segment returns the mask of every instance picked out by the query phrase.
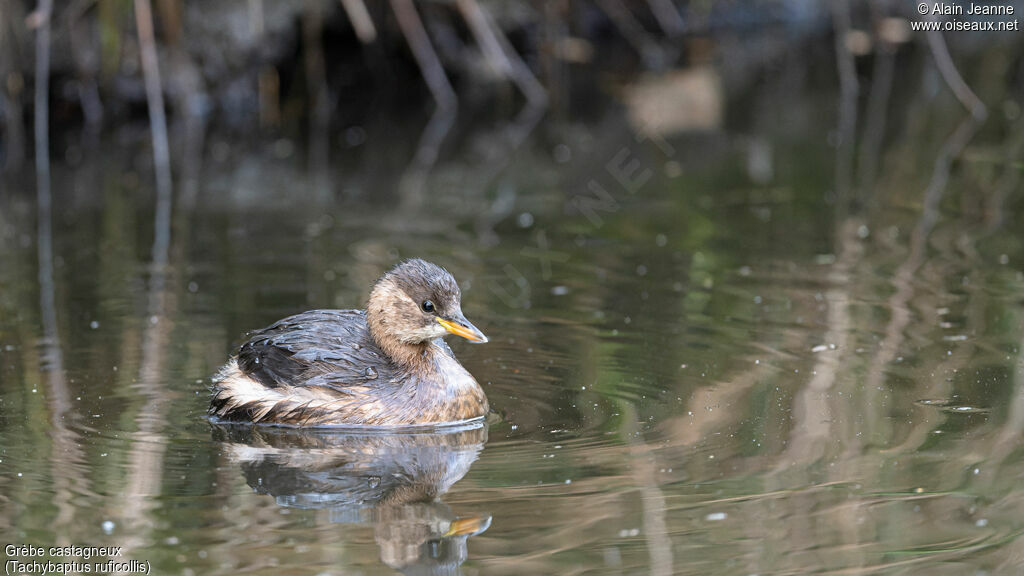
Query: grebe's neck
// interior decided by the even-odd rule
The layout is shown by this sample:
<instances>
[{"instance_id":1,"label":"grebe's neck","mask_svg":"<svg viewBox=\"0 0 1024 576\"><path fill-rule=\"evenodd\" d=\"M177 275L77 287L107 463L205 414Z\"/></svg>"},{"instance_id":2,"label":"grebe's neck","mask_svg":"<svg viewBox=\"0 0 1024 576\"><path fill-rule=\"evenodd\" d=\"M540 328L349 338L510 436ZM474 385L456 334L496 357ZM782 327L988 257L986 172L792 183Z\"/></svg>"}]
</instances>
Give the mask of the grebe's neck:
<instances>
[{"instance_id":1,"label":"grebe's neck","mask_svg":"<svg viewBox=\"0 0 1024 576\"><path fill-rule=\"evenodd\" d=\"M431 364L431 348L429 343L409 344L400 341L392 337L380 337L371 329L371 335L374 341L384 354L396 364L409 370L416 370L424 368Z\"/></svg>"},{"instance_id":2,"label":"grebe's neck","mask_svg":"<svg viewBox=\"0 0 1024 576\"><path fill-rule=\"evenodd\" d=\"M429 342L416 341L414 334L403 331L402 327L409 324L410 320L403 317L401 311L392 303L402 299L409 299L404 293L385 277L374 286L367 305L367 322L372 339L385 355L398 365L411 370L424 368L431 363L432 348Z\"/></svg>"}]
</instances>

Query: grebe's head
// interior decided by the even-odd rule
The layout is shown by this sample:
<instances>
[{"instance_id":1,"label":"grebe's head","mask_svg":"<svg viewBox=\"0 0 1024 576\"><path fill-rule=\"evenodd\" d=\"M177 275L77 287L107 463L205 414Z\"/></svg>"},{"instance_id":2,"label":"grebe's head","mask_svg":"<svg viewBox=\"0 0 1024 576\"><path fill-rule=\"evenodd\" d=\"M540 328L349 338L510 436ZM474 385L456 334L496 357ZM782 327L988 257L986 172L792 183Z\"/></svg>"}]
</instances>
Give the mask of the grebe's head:
<instances>
[{"instance_id":1,"label":"grebe's head","mask_svg":"<svg viewBox=\"0 0 1024 576\"><path fill-rule=\"evenodd\" d=\"M387 350L389 344L395 342L410 345L420 344L452 333L474 342L488 342L486 336L466 319L461 310L461 292L455 280L447 270L420 259L410 259L402 262L383 275L375 284L369 299L367 317L372 335L381 346Z\"/></svg>"}]
</instances>

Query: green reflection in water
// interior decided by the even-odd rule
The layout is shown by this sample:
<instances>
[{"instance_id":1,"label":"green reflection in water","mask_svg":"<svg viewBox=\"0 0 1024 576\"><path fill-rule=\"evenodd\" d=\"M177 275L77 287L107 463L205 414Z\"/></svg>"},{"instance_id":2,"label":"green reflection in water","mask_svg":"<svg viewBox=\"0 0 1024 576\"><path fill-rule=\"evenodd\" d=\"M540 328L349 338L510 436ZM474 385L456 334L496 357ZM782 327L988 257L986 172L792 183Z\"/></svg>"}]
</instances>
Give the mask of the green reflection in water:
<instances>
[{"instance_id":1,"label":"green reflection in water","mask_svg":"<svg viewBox=\"0 0 1024 576\"><path fill-rule=\"evenodd\" d=\"M1013 573L1020 556L1020 435L1024 422L1020 297L1024 256L1013 189L999 196L1020 162L1005 160L1020 126L1008 118L993 120L972 138L940 189L939 216L914 243L936 158L963 115L953 102L901 95L875 183L861 183L862 207L844 214L832 203L834 150L827 146L833 100L796 87L777 95L761 93L763 111L719 133L673 137L671 153L637 135L614 110L603 123L541 128L497 180L473 189L478 169L462 157L440 164L427 183L428 201L403 214L399 193L352 194L347 185L378 174L335 174L337 200L315 188L297 161L254 152L207 166L197 208L176 210L169 266L162 286L148 267L153 231L148 188L127 158L59 167L54 182L55 299L69 410L57 413L55 385L44 366L31 188L18 188L0 197L0 538L10 543L123 545L131 558L150 560L159 573L382 572L409 550L442 540L456 518L492 517L487 531L467 521L456 548L433 551L469 571L521 573L913 573L927 569ZM463 284L465 310L494 341L481 348L452 344L499 412L475 461L419 508L376 509L360 522L338 523L338 507L281 506L231 456L269 450L282 440L223 439L205 419L208 380L247 331L306 308L360 306L372 281L397 258L415 255L445 264ZM632 193L617 187L606 166L624 148L652 175ZM616 201L594 220L572 206L596 180ZM334 466L317 467L318 447L287 445L309 473L337 482L352 478ZM749 162L768 147L774 172L766 181L753 178ZM567 165L550 159L548 140L565 141L576 153ZM1005 87L992 79L988 100L1006 99ZM310 483L304 497L322 500L327 491ZM791 107L810 119L793 128Z\"/></svg>"}]
</instances>

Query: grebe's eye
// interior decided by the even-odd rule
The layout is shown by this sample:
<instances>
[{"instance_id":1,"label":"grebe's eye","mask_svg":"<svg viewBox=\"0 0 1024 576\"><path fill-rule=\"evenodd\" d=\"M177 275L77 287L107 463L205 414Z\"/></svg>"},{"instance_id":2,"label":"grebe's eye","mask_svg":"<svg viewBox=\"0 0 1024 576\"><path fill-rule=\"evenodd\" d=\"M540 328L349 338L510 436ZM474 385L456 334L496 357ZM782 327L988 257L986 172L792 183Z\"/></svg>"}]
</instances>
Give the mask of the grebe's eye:
<instances>
[{"instance_id":1,"label":"grebe's eye","mask_svg":"<svg viewBox=\"0 0 1024 576\"><path fill-rule=\"evenodd\" d=\"M433 313L435 310L434 304L429 300L425 300L422 304L422 308L425 312L429 313Z\"/></svg>"}]
</instances>

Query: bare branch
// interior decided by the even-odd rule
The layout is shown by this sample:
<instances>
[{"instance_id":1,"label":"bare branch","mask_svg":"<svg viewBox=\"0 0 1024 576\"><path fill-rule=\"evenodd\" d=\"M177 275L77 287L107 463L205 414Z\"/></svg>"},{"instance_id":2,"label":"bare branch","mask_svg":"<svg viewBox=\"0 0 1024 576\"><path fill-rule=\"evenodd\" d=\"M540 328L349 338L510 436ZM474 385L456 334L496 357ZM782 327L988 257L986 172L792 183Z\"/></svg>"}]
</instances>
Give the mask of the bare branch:
<instances>
[{"instance_id":1,"label":"bare branch","mask_svg":"<svg viewBox=\"0 0 1024 576\"><path fill-rule=\"evenodd\" d=\"M547 93L526 64L515 51L504 35L493 22L476 0L457 0L458 7L486 58L507 77L513 81L532 104L544 106L547 102Z\"/></svg>"},{"instance_id":2,"label":"bare branch","mask_svg":"<svg viewBox=\"0 0 1024 576\"><path fill-rule=\"evenodd\" d=\"M406 39L424 78L438 106L444 109L455 109L457 104L457 98L426 32L412 0L391 0L391 5L403 34Z\"/></svg>"},{"instance_id":3,"label":"bare branch","mask_svg":"<svg viewBox=\"0 0 1024 576\"><path fill-rule=\"evenodd\" d=\"M982 121L987 117L987 109L983 102L979 99L965 82L954 64L943 36L940 31L930 31L925 34L937 66L944 79L959 100L977 120Z\"/></svg>"},{"instance_id":4,"label":"bare branch","mask_svg":"<svg viewBox=\"0 0 1024 576\"><path fill-rule=\"evenodd\" d=\"M626 39L641 56L648 67L657 70L664 68L668 64L665 52L651 34L646 31L627 6L620 0L597 0L598 6L604 11Z\"/></svg>"},{"instance_id":5,"label":"bare branch","mask_svg":"<svg viewBox=\"0 0 1024 576\"><path fill-rule=\"evenodd\" d=\"M358 39L364 44L370 44L376 41L377 36L377 32L366 6L363 0L340 0Z\"/></svg>"},{"instance_id":6,"label":"bare branch","mask_svg":"<svg viewBox=\"0 0 1024 576\"><path fill-rule=\"evenodd\" d=\"M675 38L681 36L685 31L685 23L677 8L671 0L647 0L649 6L651 11L663 32L670 38Z\"/></svg>"}]
</instances>

